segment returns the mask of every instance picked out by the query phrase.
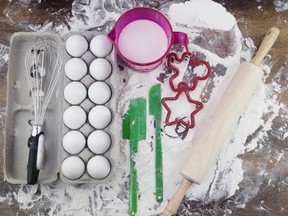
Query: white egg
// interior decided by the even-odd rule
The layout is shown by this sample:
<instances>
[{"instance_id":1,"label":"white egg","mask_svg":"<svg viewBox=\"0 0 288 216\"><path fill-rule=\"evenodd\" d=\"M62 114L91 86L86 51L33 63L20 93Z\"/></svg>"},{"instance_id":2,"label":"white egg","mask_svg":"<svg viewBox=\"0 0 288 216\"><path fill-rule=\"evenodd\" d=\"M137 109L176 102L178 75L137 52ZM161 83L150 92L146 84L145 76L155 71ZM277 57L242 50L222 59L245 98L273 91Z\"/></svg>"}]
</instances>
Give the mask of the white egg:
<instances>
[{"instance_id":1,"label":"white egg","mask_svg":"<svg viewBox=\"0 0 288 216\"><path fill-rule=\"evenodd\" d=\"M83 160L76 156L69 156L71 157L67 157L62 163L61 170L62 170L62 174L67 178L72 180L79 179L83 174L85 170L85 165L83 161Z\"/></svg>"},{"instance_id":2,"label":"white egg","mask_svg":"<svg viewBox=\"0 0 288 216\"><path fill-rule=\"evenodd\" d=\"M77 81L82 79L87 73L88 68L86 63L80 58L71 58L70 61L69 59L65 65L65 73L68 78L74 81Z\"/></svg>"},{"instance_id":3,"label":"white egg","mask_svg":"<svg viewBox=\"0 0 288 216\"><path fill-rule=\"evenodd\" d=\"M92 61L89 67L89 71L91 76L95 79L100 81L104 81L105 80L111 75L112 71L112 67L109 61L104 58L96 58L96 59Z\"/></svg>"},{"instance_id":4,"label":"white egg","mask_svg":"<svg viewBox=\"0 0 288 216\"><path fill-rule=\"evenodd\" d=\"M90 111L88 115L88 119L90 124L96 129L103 129L109 125L112 119L112 115L110 110L106 107L102 105L98 105L98 106L93 107Z\"/></svg>"},{"instance_id":5,"label":"white egg","mask_svg":"<svg viewBox=\"0 0 288 216\"><path fill-rule=\"evenodd\" d=\"M81 103L87 96L87 90L85 86L82 83L78 82L72 82L67 84L64 90L64 97L67 102L73 105L76 105Z\"/></svg>"},{"instance_id":6,"label":"white egg","mask_svg":"<svg viewBox=\"0 0 288 216\"><path fill-rule=\"evenodd\" d=\"M101 155L96 155L89 160L87 164L87 171L90 176L95 179L103 179L108 176L111 170L111 164L109 160L105 157Z\"/></svg>"},{"instance_id":7,"label":"white egg","mask_svg":"<svg viewBox=\"0 0 288 216\"><path fill-rule=\"evenodd\" d=\"M104 35L97 35L93 37L90 43L90 49L93 54L98 57L104 57L108 55L111 51L113 46L112 43L108 37Z\"/></svg>"},{"instance_id":8,"label":"white egg","mask_svg":"<svg viewBox=\"0 0 288 216\"><path fill-rule=\"evenodd\" d=\"M87 145L88 143L88 147L93 153L98 154L102 154L108 151L111 145L111 139L108 133L102 130L97 130L93 132L88 136Z\"/></svg>"},{"instance_id":9,"label":"white egg","mask_svg":"<svg viewBox=\"0 0 288 216\"><path fill-rule=\"evenodd\" d=\"M104 82L102 82L98 81L100 82L95 82L89 87L88 92L89 99L94 103L97 104L104 104L110 100L112 92L110 87L109 86L109 85Z\"/></svg>"},{"instance_id":10,"label":"white egg","mask_svg":"<svg viewBox=\"0 0 288 216\"><path fill-rule=\"evenodd\" d=\"M77 34L75 34L71 36L66 40L66 49L68 53L69 54L74 57L79 57L83 55L88 49L88 43L85 37L81 35Z\"/></svg>"},{"instance_id":11,"label":"white egg","mask_svg":"<svg viewBox=\"0 0 288 216\"><path fill-rule=\"evenodd\" d=\"M86 121L87 117L85 111L79 106L70 106L72 107L68 107L64 112L63 117L63 121L66 126L71 129L79 129Z\"/></svg>"},{"instance_id":12,"label":"white egg","mask_svg":"<svg viewBox=\"0 0 288 216\"><path fill-rule=\"evenodd\" d=\"M86 140L84 135L81 132L77 131L70 131L66 133L63 138L63 146L64 150L71 154L77 154L81 152L84 148L86 144Z\"/></svg>"}]
</instances>

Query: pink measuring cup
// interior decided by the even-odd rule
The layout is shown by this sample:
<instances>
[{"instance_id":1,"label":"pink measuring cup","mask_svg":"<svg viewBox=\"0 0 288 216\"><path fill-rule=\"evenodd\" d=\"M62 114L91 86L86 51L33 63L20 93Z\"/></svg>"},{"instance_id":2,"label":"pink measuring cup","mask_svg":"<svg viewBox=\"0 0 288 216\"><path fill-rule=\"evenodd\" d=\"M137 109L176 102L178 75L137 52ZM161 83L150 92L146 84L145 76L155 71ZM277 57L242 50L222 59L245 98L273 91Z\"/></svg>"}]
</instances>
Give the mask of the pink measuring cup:
<instances>
[{"instance_id":1,"label":"pink measuring cup","mask_svg":"<svg viewBox=\"0 0 288 216\"><path fill-rule=\"evenodd\" d=\"M173 32L171 25L168 20L163 14L156 10L149 8L143 7L132 9L123 14L117 21L113 29L108 33L108 37L112 40L115 46L117 54L121 57L128 66L134 70L140 72L149 72L158 67L162 62L166 56L170 49L172 45L177 44L183 45L183 46L187 47L188 42L188 38L186 34L182 32ZM153 22L157 24L162 28L166 35L168 43L167 44L167 48L164 54L158 56L150 62L136 62L126 57L121 49L119 45L119 37L123 29L129 24L138 20L148 20Z\"/></svg>"}]
</instances>

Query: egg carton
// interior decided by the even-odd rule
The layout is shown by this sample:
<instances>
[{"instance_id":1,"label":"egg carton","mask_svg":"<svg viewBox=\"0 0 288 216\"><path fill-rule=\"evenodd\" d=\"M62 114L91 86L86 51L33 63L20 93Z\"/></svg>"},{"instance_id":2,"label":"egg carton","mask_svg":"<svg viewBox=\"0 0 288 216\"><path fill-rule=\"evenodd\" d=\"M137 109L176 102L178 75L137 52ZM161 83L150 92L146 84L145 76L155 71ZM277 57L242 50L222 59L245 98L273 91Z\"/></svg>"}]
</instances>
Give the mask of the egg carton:
<instances>
[{"instance_id":1,"label":"egg carton","mask_svg":"<svg viewBox=\"0 0 288 216\"><path fill-rule=\"evenodd\" d=\"M7 109L5 135L4 158L4 177L6 181L16 184L23 184L27 183L27 165L29 149L27 145L28 139L31 134L31 122L34 118L33 113L33 105L29 86L25 69L25 55L38 38L52 40L58 44L63 51L64 57L62 72L56 87L50 100L46 113L44 125L45 140L44 147L44 162L38 178L38 183L50 183L60 178L62 181L70 183L104 183L110 181L116 172L119 149L120 129L119 131L120 120L117 118L116 111L117 91L113 88L116 86L115 59L114 46L108 55L104 57L111 65L112 69L112 73L107 79L99 81L94 79L90 74L88 70L86 75L77 82L83 84L87 90L94 82L105 82L111 91L111 96L107 102L100 105L93 102L88 95L78 104L74 104L68 103L64 96L65 87L70 83L75 81L68 78L65 73L65 64L74 57L70 55L66 52L65 44L68 38L73 35L83 35L89 43L94 36L102 34L98 32L72 32L63 37L55 33L36 33L20 32L12 35L11 40L9 57L7 91ZM104 152L96 152L90 149L87 144L87 140L90 134L96 131L105 131L109 136L111 140L111 146ZM108 108L112 115L112 119L106 127L102 128L96 128L92 126L88 119L89 113L93 108L103 106ZM63 121L63 117L66 110L72 106L77 106L84 110L87 117L87 119L81 127L73 128L68 127ZM84 147L81 151L76 153L67 151L63 146L63 138L71 131L81 132L85 139L85 143ZM88 161L95 157L98 158L106 158L112 170L103 178L99 178L92 175L87 172ZM71 157L80 159L84 165L84 174L76 178L72 178L68 175L63 174L61 166L64 160ZM92 61L98 58L88 49L84 54L78 57L84 61L88 68ZM71 162L67 167L75 168ZM93 169L99 165L94 163Z\"/></svg>"}]
</instances>

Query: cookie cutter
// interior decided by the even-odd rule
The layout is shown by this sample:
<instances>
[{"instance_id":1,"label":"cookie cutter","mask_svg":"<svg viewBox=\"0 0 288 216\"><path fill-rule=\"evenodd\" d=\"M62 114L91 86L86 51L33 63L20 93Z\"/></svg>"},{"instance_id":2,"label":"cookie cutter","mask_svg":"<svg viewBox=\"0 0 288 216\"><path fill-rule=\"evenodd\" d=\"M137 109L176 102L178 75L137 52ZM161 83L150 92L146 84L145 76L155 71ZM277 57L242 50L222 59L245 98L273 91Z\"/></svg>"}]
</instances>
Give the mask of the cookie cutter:
<instances>
[{"instance_id":1,"label":"cookie cutter","mask_svg":"<svg viewBox=\"0 0 288 216\"><path fill-rule=\"evenodd\" d=\"M208 62L201 60L195 60L194 55L189 51L186 44L185 50L179 58L177 53L173 52L167 55L167 65L174 73L169 79L169 85L172 91L177 92L177 94L173 97L166 97L162 98L161 102L164 107L167 111L165 119L165 124L169 126L179 123L186 127L190 129L195 126L195 120L194 116L204 107L204 104L200 101L193 100L190 96L190 92L195 90L199 81L203 81L209 78L211 74L211 68ZM204 65L207 69L206 74L199 76L195 75L190 86L187 82L182 81L175 85L174 80L179 76L180 72L179 68L176 67L171 63L175 61L180 63L184 61L189 56L189 65L195 66ZM195 109L190 113L189 118L190 122L184 121L184 118L177 118L171 121L170 119L171 117L172 111L166 101L177 101L181 94L184 93L186 97L188 102L195 105Z\"/></svg>"}]
</instances>

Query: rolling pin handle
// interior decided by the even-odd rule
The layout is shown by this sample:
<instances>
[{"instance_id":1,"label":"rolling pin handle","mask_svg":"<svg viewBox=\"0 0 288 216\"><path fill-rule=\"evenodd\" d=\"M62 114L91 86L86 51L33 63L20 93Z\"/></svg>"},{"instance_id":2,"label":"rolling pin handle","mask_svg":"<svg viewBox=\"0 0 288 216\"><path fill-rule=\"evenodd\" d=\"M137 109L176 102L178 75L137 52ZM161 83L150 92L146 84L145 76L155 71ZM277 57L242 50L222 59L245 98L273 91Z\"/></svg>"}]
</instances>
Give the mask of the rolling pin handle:
<instances>
[{"instance_id":1,"label":"rolling pin handle","mask_svg":"<svg viewBox=\"0 0 288 216\"><path fill-rule=\"evenodd\" d=\"M278 28L274 27L271 27L267 32L259 47L257 52L255 56L252 60L251 63L255 64L256 66L261 67L264 58L267 54L275 42L278 37L280 32Z\"/></svg>"},{"instance_id":2,"label":"rolling pin handle","mask_svg":"<svg viewBox=\"0 0 288 216\"><path fill-rule=\"evenodd\" d=\"M171 216L177 213L177 211L188 189L191 187L192 183L192 182L184 178L183 178L176 192L171 199L162 213L161 216Z\"/></svg>"}]
</instances>

